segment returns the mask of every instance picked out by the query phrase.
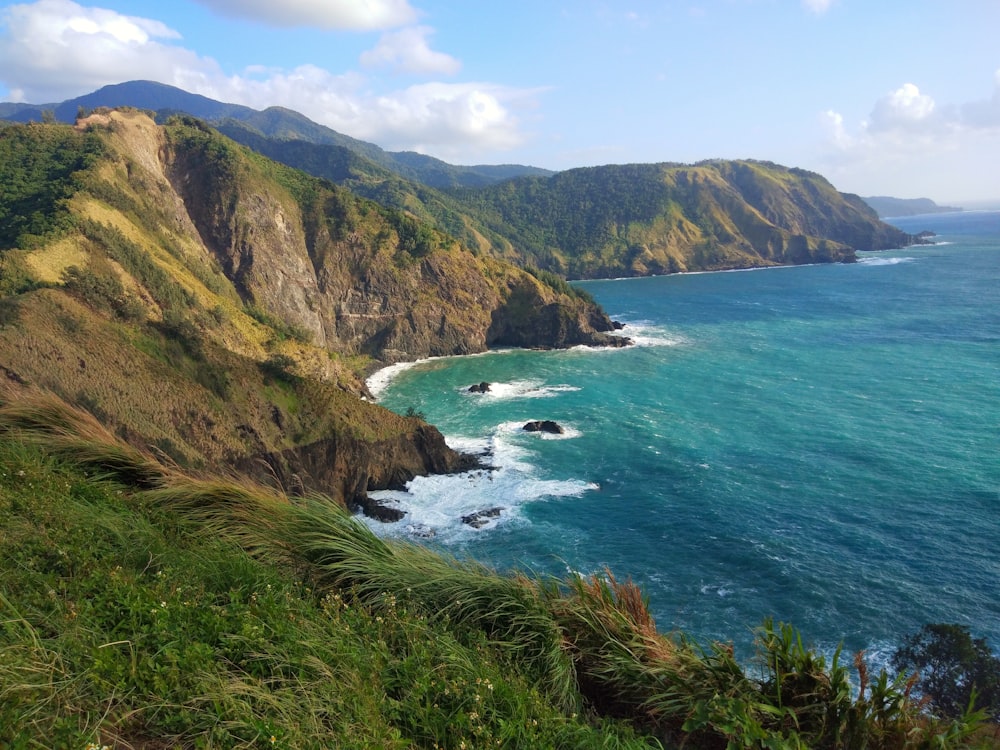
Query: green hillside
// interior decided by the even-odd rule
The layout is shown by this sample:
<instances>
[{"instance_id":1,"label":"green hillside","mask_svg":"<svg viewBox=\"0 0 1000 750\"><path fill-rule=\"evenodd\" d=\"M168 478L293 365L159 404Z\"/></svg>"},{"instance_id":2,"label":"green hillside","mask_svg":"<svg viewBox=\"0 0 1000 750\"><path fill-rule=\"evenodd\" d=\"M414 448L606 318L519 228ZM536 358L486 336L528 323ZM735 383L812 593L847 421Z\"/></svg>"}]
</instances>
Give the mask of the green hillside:
<instances>
[{"instance_id":1,"label":"green hillside","mask_svg":"<svg viewBox=\"0 0 1000 750\"><path fill-rule=\"evenodd\" d=\"M611 575L553 580L505 575L410 544L382 541L338 507L318 496L302 497L231 479L193 478L121 443L88 414L67 408L49 396L0 401L0 746L7 748L560 748L930 748L987 747L989 739L974 716L940 722L923 715L907 683L867 674L862 654L856 660L861 693L852 692L848 669L804 649L792 628L767 622L757 630L759 666L747 673L724 644L703 649L678 634L659 633L636 587Z\"/></svg>"},{"instance_id":2,"label":"green hillside","mask_svg":"<svg viewBox=\"0 0 1000 750\"><path fill-rule=\"evenodd\" d=\"M614 326L596 305L564 284L467 251L459 242L408 214L363 200L342 188L262 158L191 119L179 118L163 127L136 111L101 111L75 128L57 124L14 126L0 130L0 188L3 194L0 234L0 365L11 383L46 389L90 410L135 443L154 447L184 467L240 467L253 473L318 489L353 507L366 502L368 489L402 485L416 474L457 469L469 461L448 449L438 431L416 419L398 416L364 400L363 375L382 364L428 356L481 352L491 346L560 346L628 343L605 332Z\"/></svg>"},{"instance_id":3,"label":"green hillside","mask_svg":"<svg viewBox=\"0 0 1000 750\"><path fill-rule=\"evenodd\" d=\"M765 162L715 160L694 165L666 164L610 165L555 173L521 165L456 166L425 155L408 152L395 153L333 131L296 112L275 106L261 111L215 101L158 83L134 81L107 87L80 98L53 105L0 105L0 117L39 120L47 107L59 119L71 122L82 107L129 105L156 111L161 119L182 111L208 120L228 136L270 158L337 183L384 206L402 210L453 236L471 250L572 278L598 278L820 262L851 262L856 251L896 248L919 240L883 223L860 197L840 193L820 175Z\"/></svg>"},{"instance_id":4,"label":"green hillside","mask_svg":"<svg viewBox=\"0 0 1000 750\"><path fill-rule=\"evenodd\" d=\"M742 161L710 161L695 165L661 164L614 165L565 171L548 178L520 178L477 190L465 190L454 193L487 227L508 237L529 263L574 278L595 278L808 263L854 261L856 251L898 247L911 241L907 235L881 222L859 198L839 193L820 175L764 162Z\"/></svg>"},{"instance_id":5,"label":"green hillside","mask_svg":"<svg viewBox=\"0 0 1000 750\"><path fill-rule=\"evenodd\" d=\"M600 278L808 263L854 261L856 251L886 249L911 243L917 240L882 222L859 197L840 193L820 175L765 162L713 161L696 165L660 164L613 165L564 171L551 176L521 176L483 186L445 190L431 187L369 160L364 153L345 146L317 144L301 139L268 138L241 125L221 125L225 133L266 156L340 184L381 204L402 209L442 229L478 251L573 278Z\"/></svg>"}]
</instances>

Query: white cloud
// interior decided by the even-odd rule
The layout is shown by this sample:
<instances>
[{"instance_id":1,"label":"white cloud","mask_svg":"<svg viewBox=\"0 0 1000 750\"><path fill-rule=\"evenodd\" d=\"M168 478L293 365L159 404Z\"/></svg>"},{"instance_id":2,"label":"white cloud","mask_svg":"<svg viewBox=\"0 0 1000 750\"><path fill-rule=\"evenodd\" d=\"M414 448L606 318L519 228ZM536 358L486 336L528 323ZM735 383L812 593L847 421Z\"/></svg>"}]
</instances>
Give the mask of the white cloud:
<instances>
[{"instance_id":1,"label":"white cloud","mask_svg":"<svg viewBox=\"0 0 1000 750\"><path fill-rule=\"evenodd\" d=\"M454 75L460 70L461 64L458 60L444 53L434 51L428 46L427 37L433 33L433 29L426 26L415 26L398 31L384 33L375 48L362 54L360 60L365 67L390 67L400 72L408 73L427 74L439 73L447 75Z\"/></svg>"},{"instance_id":2,"label":"white cloud","mask_svg":"<svg viewBox=\"0 0 1000 750\"><path fill-rule=\"evenodd\" d=\"M862 183L868 187L853 188L869 194L882 191L908 197L919 195L941 195L940 190L951 190L950 195L974 196L978 190L984 197L997 198L1000 190L994 171L983 167L990 162L995 163L1000 152L1000 74L998 70L991 99L956 105L940 105L929 95L921 92L916 84L906 83L875 101L868 119L850 128L840 113L830 109L821 115L828 145L825 168L832 177L850 183Z\"/></svg>"},{"instance_id":3,"label":"white cloud","mask_svg":"<svg viewBox=\"0 0 1000 750\"><path fill-rule=\"evenodd\" d=\"M288 107L338 131L392 149L417 150L455 161L486 161L491 153L518 146L524 139L517 116L518 109L531 103L540 91L509 88L489 83L429 83L393 91L377 91L377 82L356 71L334 73L312 64L284 70L251 66L237 74L226 74L215 61L173 43L180 35L159 22L81 6L70 0L39 0L35 3L9 6L0 18L0 81L16 100L37 103L58 102L124 79L152 79L219 100L261 109L274 105ZM437 58L439 70L446 66Z\"/></svg>"},{"instance_id":4,"label":"white cloud","mask_svg":"<svg viewBox=\"0 0 1000 750\"><path fill-rule=\"evenodd\" d=\"M936 118L936 104L930 96L920 93L919 88L911 83L905 83L900 88L885 95L876 102L867 127L873 132L903 129L915 132L924 132L939 126L939 118Z\"/></svg>"},{"instance_id":5,"label":"white cloud","mask_svg":"<svg viewBox=\"0 0 1000 750\"><path fill-rule=\"evenodd\" d=\"M827 131L829 140L839 149L844 150L850 149L854 143L854 139L849 134L845 126L843 116L839 113L832 110L826 110L822 115L822 123Z\"/></svg>"},{"instance_id":6,"label":"white cloud","mask_svg":"<svg viewBox=\"0 0 1000 750\"><path fill-rule=\"evenodd\" d=\"M85 8L70 0L40 0L36 3L9 6L2 14L3 31L0 37L0 78L19 99L43 103L60 100L121 79L121 71L128 71L132 78L159 78L176 69L212 70L214 64L190 51L156 41L178 39L180 34L155 20L123 15L100 8Z\"/></svg>"},{"instance_id":7,"label":"white cloud","mask_svg":"<svg viewBox=\"0 0 1000 750\"><path fill-rule=\"evenodd\" d=\"M267 24L283 27L312 26L321 28L366 31L388 29L413 23L417 18L417 13L409 4L408 0L283 0L279 3L269 0L196 0L201 4L224 15L251 19Z\"/></svg>"},{"instance_id":8,"label":"white cloud","mask_svg":"<svg viewBox=\"0 0 1000 750\"><path fill-rule=\"evenodd\" d=\"M382 116L376 127L376 134L382 141L398 147L447 155L452 158L461 158L471 144L491 150L505 150L519 145L523 139L517 128L517 120L505 105L505 101L513 101L528 96L528 92L514 90L491 84L476 83L454 84L430 83L411 87L403 91L378 98L376 105Z\"/></svg>"},{"instance_id":9,"label":"white cloud","mask_svg":"<svg viewBox=\"0 0 1000 750\"><path fill-rule=\"evenodd\" d=\"M823 14L830 8L834 1L835 0L802 0L802 4L811 11L817 14Z\"/></svg>"}]
</instances>

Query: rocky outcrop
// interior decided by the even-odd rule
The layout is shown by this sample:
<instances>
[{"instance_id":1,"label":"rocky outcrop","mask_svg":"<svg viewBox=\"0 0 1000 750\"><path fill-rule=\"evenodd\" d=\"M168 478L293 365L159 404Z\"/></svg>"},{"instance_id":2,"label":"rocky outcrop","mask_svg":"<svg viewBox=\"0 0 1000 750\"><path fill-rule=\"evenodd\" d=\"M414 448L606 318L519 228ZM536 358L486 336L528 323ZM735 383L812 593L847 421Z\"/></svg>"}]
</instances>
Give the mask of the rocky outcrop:
<instances>
[{"instance_id":1,"label":"rocky outcrop","mask_svg":"<svg viewBox=\"0 0 1000 750\"><path fill-rule=\"evenodd\" d=\"M475 255L453 239L409 217L357 198L346 190L317 180L295 196L252 164L235 145L193 120L167 127L168 148L163 149L164 169L201 241L220 264L245 302L308 334L314 344L345 354L366 354L384 363L434 356L475 353L492 346L565 347L579 344L622 345L622 340L604 336L613 324L593 301L556 289L508 263ZM296 172L298 181L310 179Z\"/></svg>"},{"instance_id":2,"label":"rocky outcrop","mask_svg":"<svg viewBox=\"0 0 1000 750\"><path fill-rule=\"evenodd\" d=\"M362 511L381 521L399 521L403 515L400 511L381 505L369 498L368 491L389 489L404 490L408 482L419 475L456 473L480 467L477 457L456 452L447 446L441 433L431 425L421 423L412 430L384 440L362 440L346 436L337 436L278 452L270 452L240 462L239 469L266 481L277 480L281 486L299 491L326 493L349 509Z\"/></svg>"},{"instance_id":3,"label":"rocky outcrop","mask_svg":"<svg viewBox=\"0 0 1000 750\"><path fill-rule=\"evenodd\" d=\"M537 420L530 421L524 425L522 429L529 432L540 432L550 434L565 434L564 428L556 422L551 420Z\"/></svg>"},{"instance_id":4,"label":"rocky outcrop","mask_svg":"<svg viewBox=\"0 0 1000 750\"><path fill-rule=\"evenodd\" d=\"M476 384L470 385L466 392L473 393L479 393L483 394L491 391L491 384L485 381Z\"/></svg>"},{"instance_id":5,"label":"rocky outcrop","mask_svg":"<svg viewBox=\"0 0 1000 750\"><path fill-rule=\"evenodd\" d=\"M487 525L495 519L499 518L504 508L500 507L494 507L482 510L461 517L462 522L474 528L479 529Z\"/></svg>"},{"instance_id":6,"label":"rocky outcrop","mask_svg":"<svg viewBox=\"0 0 1000 750\"><path fill-rule=\"evenodd\" d=\"M632 341L626 337L610 335L609 332L616 330L613 321L599 308L564 296L556 298L532 276L526 275L511 281L504 303L493 311L491 323L487 333L487 341L490 346L501 346L533 348L564 348L581 345L620 347L630 345Z\"/></svg>"}]
</instances>

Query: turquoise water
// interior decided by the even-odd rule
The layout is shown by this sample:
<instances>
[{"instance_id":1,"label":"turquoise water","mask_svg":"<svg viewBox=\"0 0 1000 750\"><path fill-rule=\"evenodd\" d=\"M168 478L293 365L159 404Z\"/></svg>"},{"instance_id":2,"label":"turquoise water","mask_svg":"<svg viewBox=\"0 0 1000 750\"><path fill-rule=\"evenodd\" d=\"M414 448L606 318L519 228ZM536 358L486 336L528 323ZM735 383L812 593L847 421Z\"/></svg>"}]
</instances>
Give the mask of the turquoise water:
<instances>
[{"instance_id":1,"label":"turquoise water","mask_svg":"<svg viewBox=\"0 0 1000 750\"><path fill-rule=\"evenodd\" d=\"M865 256L859 263L581 283L639 343L624 350L512 351L424 362L372 382L382 403L395 410L419 409L460 449L486 451L494 470L415 480L407 493L379 493L409 513L398 525L376 525L379 533L417 538L504 569L514 567L548 573L611 571L643 585L661 630L681 629L701 640L732 641L749 656L750 629L769 616L797 625L807 641L819 648L867 649L877 659L926 622L959 622L1000 647L1000 212L914 217L894 222L908 231L936 230L939 244ZM542 436L519 429L530 419L554 419L568 429L562 436ZM460 516L498 506L501 515L479 530L462 523ZM467 386L484 380L495 384L490 394L468 394Z\"/></svg>"}]
</instances>

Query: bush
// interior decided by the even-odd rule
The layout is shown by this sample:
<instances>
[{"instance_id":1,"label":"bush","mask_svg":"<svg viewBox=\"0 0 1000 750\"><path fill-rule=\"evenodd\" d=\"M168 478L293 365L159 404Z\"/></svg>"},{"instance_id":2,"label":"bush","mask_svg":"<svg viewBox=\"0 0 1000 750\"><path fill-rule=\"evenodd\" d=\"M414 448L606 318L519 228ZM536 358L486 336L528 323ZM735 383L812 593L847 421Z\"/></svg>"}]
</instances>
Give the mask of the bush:
<instances>
[{"instance_id":1,"label":"bush","mask_svg":"<svg viewBox=\"0 0 1000 750\"><path fill-rule=\"evenodd\" d=\"M269 356L268 359L259 364L261 371L270 378L288 383L294 383L298 378L294 371L295 361L292 357L284 354L276 353Z\"/></svg>"},{"instance_id":2,"label":"bush","mask_svg":"<svg viewBox=\"0 0 1000 750\"><path fill-rule=\"evenodd\" d=\"M68 290L76 295L94 309L113 313L123 320L131 321L140 320L145 317L145 308L141 301L126 292L121 282L113 271L96 262L93 267L70 266L63 272L63 282Z\"/></svg>"},{"instance_id":3,"label":"bush","mask_svg":"<svg viewBox=\"0 0 1000 750\"><path fill-rule=\"evenodd\" d=\"M948 717L958 717L972 705L975 710L985 710L993 720L1000 720L1000 659L993 655L985 639L973 639L967 626L937 623L925 625L918 633L908 636L893 657L893 666L902 671L914 671L918 673L917 684L920 692L928 699L935 710Z\"/></svg>"}]
</instances>

